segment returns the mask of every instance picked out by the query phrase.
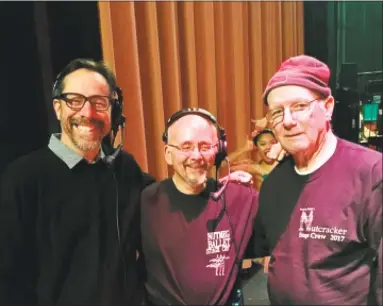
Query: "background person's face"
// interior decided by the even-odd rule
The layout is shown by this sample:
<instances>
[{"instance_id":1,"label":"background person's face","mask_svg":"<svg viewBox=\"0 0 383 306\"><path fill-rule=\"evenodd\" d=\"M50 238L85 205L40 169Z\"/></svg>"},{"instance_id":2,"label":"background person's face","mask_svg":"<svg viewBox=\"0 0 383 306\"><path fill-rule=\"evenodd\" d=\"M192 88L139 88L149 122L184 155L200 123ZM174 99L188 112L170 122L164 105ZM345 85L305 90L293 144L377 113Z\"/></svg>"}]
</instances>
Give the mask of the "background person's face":
<instances>
[{"instance_id":1,"label":"background person's face","mask_svg":"<svg viewBox=\"0 0 383 306\"><path fill-rule=\"evenodd\" d=\"M334 102L332 96L323 101L319 100L312 103L310 111L302 113L297 116L291 113L289 109L285 109L284 114L283 121L273 127L276 137L286 151L293 155L308 150L316 151L319 147L319 142L320 136L325 134L332 114ZM308 102L313 100L318 97L315 93L306 88L293 85L288 85L275 88L270 93L268 97L269 108L273 109L281 107L288 107L292 104L298 102Z\"/></svg>"},{"instance_id":2,"label":"background person's face","mask_svg":"<svg viewBox=\"0 0 383 306\"><path fill-rule=\"evenodd\" d=\"M275 161L269 158L268 158L266 154L271 150L272 145L276 144L277 140L276 139L272 133L265 133L261 135L260 135L257 140L256 146L259 156L261 160L267 163L272 163Z\"/></svg>"},{"instance_id":3,"label":"background person's face","mask_svg":"<svg viewBox=\"0 0 383 306\"><path fill-rule=\"evenodd\" d=\"M165 152L165 157L168 164L171 165L174 170L174 175L178 181L193 188L203 185L206 182L208 174L214 163L215 156L217 151L217 147L214 147L208 152L201 153L195 148L192 152L187 154L175 148L166 145ZM192 145L196 147L204 145L216 145L218 140L215 127L207 120L197 115L187 115L177 120L169 129L169 137L168 144L180 147L186 144Z\"/></svg>"},{"instance_id":4,"label":"background person's face","mask_svg":"<svg viewBox=\"0 0 383 306\"><path fill-rule=\"evenodd\" d=\"M73 110L67 106L65 102L61 100L54 100L54 107L56 114L61 126L62 134L61 140L68 146L78 151L84 152L96 150L99 150L102 140L110 130L111 126L111 106L105 111L96 111L94 107L87 101L81 110L77 111ZM95 72L84 69L79 69L65 77L63 93L78 93L87 97L96 95L105 96L110 96L110 88L105 78L101 75Z\"/></svg>"}]
</instances>

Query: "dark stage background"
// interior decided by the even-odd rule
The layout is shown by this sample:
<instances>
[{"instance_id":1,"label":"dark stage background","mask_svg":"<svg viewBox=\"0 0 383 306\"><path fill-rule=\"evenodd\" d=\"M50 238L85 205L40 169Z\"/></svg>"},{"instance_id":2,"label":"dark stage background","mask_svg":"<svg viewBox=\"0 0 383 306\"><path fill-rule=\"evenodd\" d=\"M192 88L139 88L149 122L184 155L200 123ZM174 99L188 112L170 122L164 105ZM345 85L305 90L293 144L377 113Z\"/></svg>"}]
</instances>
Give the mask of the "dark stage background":
<instances>
[{"instance_id":1,"label":"dark stage background","mask_svg":"<svg viewBox=\"0 0 383 306\"><path fill-rule=\"evenodd\" d=\"M102 58L99 28L97 2L0 2L0 65L1 69L0 78L0 97L1 109L0 132L0 173L7 163L21 155L28 153L47 144L51 132L60 130L51 105L51 88L57 73L72 59L78 57L91 57L97 59Z\"/></svg>"}]
</instances>

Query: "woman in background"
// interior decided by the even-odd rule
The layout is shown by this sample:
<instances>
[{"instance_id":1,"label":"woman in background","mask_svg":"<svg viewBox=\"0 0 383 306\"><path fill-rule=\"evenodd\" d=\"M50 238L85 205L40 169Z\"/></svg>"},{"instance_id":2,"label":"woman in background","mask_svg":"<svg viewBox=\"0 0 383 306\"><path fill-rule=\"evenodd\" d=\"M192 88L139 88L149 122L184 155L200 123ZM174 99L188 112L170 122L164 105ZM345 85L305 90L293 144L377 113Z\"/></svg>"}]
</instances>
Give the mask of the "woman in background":
<instances>
[{"instance_id":1,"label":"woman in background","mask_svg":"<svg viewBox=\"0 0 383 306\"><path fill-rule=\"evenodd\" d=\"M252 140L248 140L244 147L230 154L229 155L230 164L233 171L240 170L250 173L254 179L254 187L259 191L263 182L269 174L278 164L278 163L283 157L285 153L281 148L274 134L271 130L267 129L265 123L259 124L255 120L256 128L252 133ZM243 272L249 271L252 266L252 261L262 266L263 266L264 273L268 273L268 264L271 257L262 257L264 258L247 259L243 260L242 265ZM249 155L249 153L254 150L257 152L258 157L258 161L255 161L249 158L244 158L245 154Z\"/></svg>"},{"instance_id":2,"label":"woman in background","mask_svg":"<svg viewBox=\"0 0 383 306\"><path fill-rule=\"evenodd\" d=\"M260 131L256 131L252 133L253 139L248 141L246 145L242 148L230 154L229 157L233 171L240 170L247 172L253 175L254 179L254 187L259 191L262 183L267 177L269 173L273 170L278 163L278 161L267 156L270 152L272 148L272 146L277 144L277 141L272 131L267 129ZM245 154L253 150L257 151L258 157L258 161L254 161L248 158L239 158Z\"/></svg>"}]
</instances>

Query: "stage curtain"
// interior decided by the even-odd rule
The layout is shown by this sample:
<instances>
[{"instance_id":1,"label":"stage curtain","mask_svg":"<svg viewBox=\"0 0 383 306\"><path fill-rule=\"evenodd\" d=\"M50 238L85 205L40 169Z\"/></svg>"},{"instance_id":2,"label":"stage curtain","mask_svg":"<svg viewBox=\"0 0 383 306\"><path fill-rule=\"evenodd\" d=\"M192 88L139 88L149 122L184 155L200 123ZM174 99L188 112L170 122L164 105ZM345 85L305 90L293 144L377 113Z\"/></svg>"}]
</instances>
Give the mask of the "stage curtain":
<instances>
[{"instance_id":1,"label":"stage curtain","mask_svg":"<svg viewBox=\"0 0 383 306\"><path fill-rule=\"evenodd\" d=\"M298 1L265 2L228 2L224 1L208 2L145 2L99 2L100 29L104 60L113 68L124 94L124 114L127 119L124 135L124 149L132 153L143 169L149 172L159 180L169 176L169 170L164 159L164 150L161 138L167 119L175 112L184 107L202 107L214 114L220 124L226 130L229 152L243 146L250 135L252 127L251 119L260 118L264 115L265 107L262 102L262 93L267 81L280 65L281 61L291 56L303 53L303 3Z\"/></svg>"}]
</instances>

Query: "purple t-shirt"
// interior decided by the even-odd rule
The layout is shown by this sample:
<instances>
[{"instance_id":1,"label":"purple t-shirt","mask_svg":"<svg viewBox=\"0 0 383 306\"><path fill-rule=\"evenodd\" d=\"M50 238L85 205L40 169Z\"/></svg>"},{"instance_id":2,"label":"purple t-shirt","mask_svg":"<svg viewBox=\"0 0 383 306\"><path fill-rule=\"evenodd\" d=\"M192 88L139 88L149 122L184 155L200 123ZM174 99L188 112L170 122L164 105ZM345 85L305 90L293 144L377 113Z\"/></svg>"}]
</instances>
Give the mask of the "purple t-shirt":
<instances>
[{"instance_id":1,"label":"purple t-shirt","mask_svg":"<svg viewBox=\"0 0 383 306\"><path fill-rule=\"evenodd\" d=\"M252 228L258 205L258 194L251 188L235 184L229 183L224 193L226 200L227 214L223 212L223 204L222 199L215 201L210 196L210 192L214 191L214 180L209 180L206 190L198 195L186 195L179 192L170 178L146 188L142 194L142 206L141 219L143 250L147 272L147 279L146 286L149 301L156 305L204 305L223 304L227 301L236 281L238 273L238 267L252 232Z\"/></svg>"},{"instance_id":2,"label":"purple t-shirt","mask_svg":"<svg viewBox=\"0 0 383 306\"><path fill-rule=\"evenodd\" d=\"M273 305L366 305L372 303L382 304L382 154L343 140L338 139L337 147L333 156L319 169L309 176L299 176L294 170L292 160L286 160L274 170L265 182L260 192L260 215L272 251L268 279L269 298Z\"/></svg>"}]
</instances>

